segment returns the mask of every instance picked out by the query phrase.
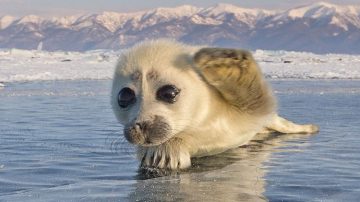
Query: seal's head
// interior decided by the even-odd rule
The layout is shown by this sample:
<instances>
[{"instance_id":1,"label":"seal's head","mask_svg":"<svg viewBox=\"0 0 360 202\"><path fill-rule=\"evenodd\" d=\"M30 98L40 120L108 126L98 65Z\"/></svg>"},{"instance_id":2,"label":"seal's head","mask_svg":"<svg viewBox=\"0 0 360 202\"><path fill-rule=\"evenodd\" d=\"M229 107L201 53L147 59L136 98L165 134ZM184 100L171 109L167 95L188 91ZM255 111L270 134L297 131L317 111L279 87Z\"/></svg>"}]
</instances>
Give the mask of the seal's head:
<instances>
[{"instance_id":1,"label":"seal's head","mask_svg":"<svg viewBox=\"0 0 360 202\"><path fill-rule=\"evenodd\" d=\"M158 40L156 41L144 42L132 48L121 55L114 75L111 100L114 112L117 118L124 126L124 134L127 140L132 143L143 146L152 146L161 144L180 133L191 127L206 116L206 110L207 102L206 89L198 74L194 71L191 53L195 52L194 48L175 42L166 40Z\"/></svg>"}]
</instances>

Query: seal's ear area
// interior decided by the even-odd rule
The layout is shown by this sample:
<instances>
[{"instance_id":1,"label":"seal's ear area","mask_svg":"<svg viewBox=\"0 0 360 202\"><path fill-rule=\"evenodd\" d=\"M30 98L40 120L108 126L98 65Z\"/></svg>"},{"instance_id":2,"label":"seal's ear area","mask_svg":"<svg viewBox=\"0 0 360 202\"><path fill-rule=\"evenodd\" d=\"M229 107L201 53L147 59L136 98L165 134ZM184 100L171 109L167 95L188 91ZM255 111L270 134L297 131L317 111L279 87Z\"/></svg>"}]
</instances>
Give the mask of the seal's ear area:
<instances>
[{"instance_id":1,"label":"seal's ear area","mask_svg":"<svg viewBox=\"0 0 360 202\"><path fill-rule=\"evenodd\" d=\"M196 65L200 67L201 67L218 64L216 65L226 65L227 63L227 66L235 63L242 64L246 66L247 65L243 63L249 62L253 62L254 60L251 53L245 50L230 49L220 48L202 48L197 52L195 53L194 58L193 58Z\"/></svg>"},{"instance_id":2,"label":"seal's ear area","mask_svg":"<svg viewBox=\"0 0 360 202\"><path fill-rule=\"evenodd\" d=\"M262 75L257 65L250 52L243 50L234 49L214 48L203 48L194 54L193 61L195 65L200 71L205 78L210 84L215 85L217 81L224 81L224 79L231 81L238 81L244 79L246 80L251 78L255 75Z\"/></svg>"},{"instance_id":3,"label":"seal's ear area","mask_svg":"<svg viewBox=\"0 0 360 202\"><path fill-rule=\"evenodd\" d=\"M203 48L193 55L193 61L195 66L208 84L214 86L227 101L241 110L253 113L264 114L273 111L275 104L272 94L269 90L261 72L252 56L250 52L244 50L217 48Z\"/></svg>"}]
</instances>

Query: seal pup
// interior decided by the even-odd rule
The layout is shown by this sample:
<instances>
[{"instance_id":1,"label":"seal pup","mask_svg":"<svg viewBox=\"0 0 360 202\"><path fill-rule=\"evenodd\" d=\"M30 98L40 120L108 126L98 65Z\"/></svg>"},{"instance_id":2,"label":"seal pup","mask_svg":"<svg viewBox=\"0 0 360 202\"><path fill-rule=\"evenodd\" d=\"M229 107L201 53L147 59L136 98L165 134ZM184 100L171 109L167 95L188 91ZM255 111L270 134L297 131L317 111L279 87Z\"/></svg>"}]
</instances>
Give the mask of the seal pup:
<instances>
[{"instance_id":1,"label":"seal pup","mask_svg":"<svg viewBox=\"0 0 360 202\"><path fill-rule=\"evenodd\" d=\"M199 157L217 154L232 148L238 147L247 143L258 133L268 133L274 131L285 133L314 133L318 131L318 127L314 125L299 125L291 122L277 115L276 110L276 101L269 86L250 52L244 50L216 48L201 48L187 45L174 41L165 39L143 42L138 44L121 54L114 73L111 96L111 103L115 114L120 123L124 126L124 136L131 143L137 145L137 155L141 163L141 167L151 167L163 169L183 169L191 166L191 157Z\"/></svg>"}]
</instances>

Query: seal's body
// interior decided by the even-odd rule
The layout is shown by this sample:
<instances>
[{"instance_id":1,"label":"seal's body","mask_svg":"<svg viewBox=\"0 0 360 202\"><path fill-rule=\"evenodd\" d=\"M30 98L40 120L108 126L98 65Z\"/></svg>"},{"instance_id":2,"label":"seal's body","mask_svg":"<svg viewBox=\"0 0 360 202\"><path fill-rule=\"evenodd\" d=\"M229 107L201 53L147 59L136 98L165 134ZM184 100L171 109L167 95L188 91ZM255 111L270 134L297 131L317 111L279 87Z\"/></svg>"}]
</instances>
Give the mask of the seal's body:
<instances>
[{"instance_id":1,"label":"seal's body","mask_svg":"<svg viewBox=\"0 0 360 202\"><path fill-rule=\"evenodd\" d=\"M245 144L258 133L275 131L285 133L312 133L318 130L315 125L297 125L278 116L276 112L276 101L258 66L249 52L243 50L212 48L201 48L190 46L167 40L152 41L140 43L121 55L114 76L111 101L116 117L124 126L124 134L127 140L138 146L138 155L142 166L149 167L174 169L190 167L192 157L198 157L216 154Z\"/></svg>"}]
</instances>

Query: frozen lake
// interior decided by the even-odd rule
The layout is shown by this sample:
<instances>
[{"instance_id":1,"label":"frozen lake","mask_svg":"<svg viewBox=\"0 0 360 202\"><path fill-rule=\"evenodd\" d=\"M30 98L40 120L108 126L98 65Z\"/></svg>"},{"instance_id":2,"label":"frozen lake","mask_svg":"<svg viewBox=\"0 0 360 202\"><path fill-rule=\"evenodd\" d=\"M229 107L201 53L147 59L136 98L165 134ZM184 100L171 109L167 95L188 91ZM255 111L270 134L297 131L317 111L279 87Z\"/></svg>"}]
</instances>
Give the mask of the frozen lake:
<instances>
[{"instance_id":1,"label":"frozen lake","mask_svg":"<svg viewBox=\"0 0 360 202\"><path fill-rule=\"evenodd\" d=\"M134 157L132 147L125 142L121 134L122 128L116 121L109 104L109 96L110 80L88 81L51 81L20 83L7 83L5 88L0 87L0 201L192 201L352 201L359 201L360 194L360 80L325 80L271 81L279 101L280 114L291 120L301 123L315 123L319 125L321 132L315 135L275 135L259 137L248 146L229 151L220 155L195 160L193 166L190 170L168 176L148 179L137 173L137 162Z\"/></svg>"}]
</instances>

